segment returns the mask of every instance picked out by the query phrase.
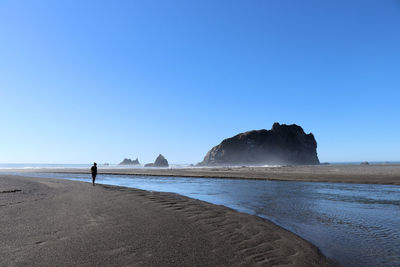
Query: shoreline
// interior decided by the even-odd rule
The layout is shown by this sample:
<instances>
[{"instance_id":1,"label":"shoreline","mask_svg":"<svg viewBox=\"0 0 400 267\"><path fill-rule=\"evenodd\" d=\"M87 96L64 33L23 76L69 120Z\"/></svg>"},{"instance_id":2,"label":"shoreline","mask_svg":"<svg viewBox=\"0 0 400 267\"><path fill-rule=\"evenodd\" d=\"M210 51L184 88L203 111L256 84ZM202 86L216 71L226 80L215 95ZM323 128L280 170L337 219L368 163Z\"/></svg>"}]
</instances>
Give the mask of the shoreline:
<instances>
[{"instance_id":1,"label":"shoreline","mask_svg":"<svg viewBox=\"0 0 400 267\"><path fill-rule=\"evenodd\" d=\"M267 220L251 215L238 212L224 206L220 206L172 193L153 192L123 187L100 185L93 187L89 183L56 179L34 178L0 175L0 210L1 214L0 227L4 241L1 247L0 265L18 265L26 263L38 263L42 266L80 264L101 264L167 266L176 265L190 266L194 264L227 266L232 265L261 265L286 264L300 266L333 266L332 261L323 256L316 246Z\"/></svg>"},{"instance_id":2,"label":"shoreline","mask_svg":"<svg viewBox=\"0 0 400 267\"><path fill-rule=\"evenodd\" d=\"M390 165L316 165L269 167L222 167L192 168L138 168L108 169L99 167L98 174L119 175L163 176L205 178L249 179L264 180L287 181L324 182L342 183L375 184L400 185L400 164L394 164ZM89 173L89 169L76 169L72 168L62 169L49 169L44 168L40 169L13 169L1 170L0 172L35 172L58 173L77 173L84 174Z\"/></svg>"}]
</instances>

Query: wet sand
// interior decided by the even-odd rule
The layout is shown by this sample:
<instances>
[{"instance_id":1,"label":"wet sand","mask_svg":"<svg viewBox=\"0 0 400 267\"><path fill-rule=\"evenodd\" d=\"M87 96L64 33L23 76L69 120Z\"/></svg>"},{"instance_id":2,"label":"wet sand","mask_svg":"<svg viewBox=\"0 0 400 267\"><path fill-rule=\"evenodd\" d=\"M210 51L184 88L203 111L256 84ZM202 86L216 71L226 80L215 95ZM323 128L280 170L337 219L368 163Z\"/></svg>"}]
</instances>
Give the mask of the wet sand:
<instances>
[{"instance_id":1,"label":"wet sand","mask_svg":"<svg viewBox=\"0 0 400 267\"><path fill-rule=\"evenodd\" d=\"M98 185L94 187L87 183L55 179L34 178L0 175L0 231L2 239L0 247L0 266L7 266L99 266L239 266L263 266L280 265L303 266L329 266L327 259L319 253L317 248L295 235L269 222L257 217L237 212L225 207L209 204L201 201L170 193L151 192L121 187Z\"/></svg>"},{"instance_id":2,"label":"wet sand","mask_svg":"<svg viewBox=\"0 0 400 267\"><path fill-rule=\"evenodd\" d=\"M275 180L298 181L325 182L355 183L364 184L387 184L400 185L400 164L394 164L392 165L321 165L299 166L267 167L226 167L204 168L168 168L170 169L154 168L108 169L99 167L99 173L110 174L120 174L140 175L163 176L190 177L225 178L256 179ZM33 169L24 171L74 173L89 173L88 169L61 169L57 170L53 169Z\"/></svg>"}]
</instances>

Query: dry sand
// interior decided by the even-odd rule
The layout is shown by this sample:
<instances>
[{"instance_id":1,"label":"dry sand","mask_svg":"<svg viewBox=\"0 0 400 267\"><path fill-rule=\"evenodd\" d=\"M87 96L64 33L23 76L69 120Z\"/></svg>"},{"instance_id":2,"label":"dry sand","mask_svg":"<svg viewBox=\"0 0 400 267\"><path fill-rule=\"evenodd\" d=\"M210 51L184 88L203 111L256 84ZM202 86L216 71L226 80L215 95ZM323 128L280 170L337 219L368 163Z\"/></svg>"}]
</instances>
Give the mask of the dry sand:
<instances>
[{"instance_id":1,"label":"dry sand","mask_svg":"<svg viewBox=\"0 0 400 267\"><path fill-rule=\"evenodd\" d=\"M93 187L88 183L54 179L34 178L0 175L0 229L1 237L0 266L184 266L265 266L280 265L303 266L326 266L331 264L319 252L317 248L295 235L269 222L257 217L237 212L222 206L218 206L174 194L154 192L119 187L98 185Z\"/></svg>"},{"instance_id":2,"label":"dry sand","mask_svg":"<svg viewBox=\"0 0 400 267\"><path fill-rule=\"evenodd\" d=\"M165 169L159 168L105 169L99 168L99 173L110 174L122 174L141 175L164 176L191 177L237 178L246 179L284 180L291 181L333 182L368 184L387 184L400 185L400 164L394 164L392 165L321 165L299 166L267 167L226 167L204 168L186 168L182 169L178 168ZM46 169L32 170L34 169L25 171L52 172L81 173L89 173L88 169Z\"/></svg>"}]
</instances>

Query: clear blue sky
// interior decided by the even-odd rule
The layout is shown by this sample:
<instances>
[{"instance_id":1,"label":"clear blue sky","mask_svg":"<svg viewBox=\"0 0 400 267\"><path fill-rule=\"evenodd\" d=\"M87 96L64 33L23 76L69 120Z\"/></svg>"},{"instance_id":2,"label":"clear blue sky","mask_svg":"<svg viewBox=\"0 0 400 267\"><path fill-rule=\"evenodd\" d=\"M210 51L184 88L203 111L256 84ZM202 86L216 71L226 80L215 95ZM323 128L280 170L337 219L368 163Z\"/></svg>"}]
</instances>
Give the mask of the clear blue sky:
<instances>
[{"instance_id":1,"label":"clear blue sky","mask_svg":"<svg viewBox=\"0 0 400 267\"><path fill-rule=\"evenodd\" d=\"M171 1L73 1L69 0L27 1L1 0L0 5L0 162L83 163L95 161L117 163L125 157L139 158L142 163L152 162L160 152L172 163L195 163L201 161L207 151L225 138L247 130L270 128L274 122L301 125L305 131L314 133L318 143L318 154L321 161L371 161L400 160L400 0L375 0L287 1L283 0L235 1Z\"/></svg>"}]
</instances>

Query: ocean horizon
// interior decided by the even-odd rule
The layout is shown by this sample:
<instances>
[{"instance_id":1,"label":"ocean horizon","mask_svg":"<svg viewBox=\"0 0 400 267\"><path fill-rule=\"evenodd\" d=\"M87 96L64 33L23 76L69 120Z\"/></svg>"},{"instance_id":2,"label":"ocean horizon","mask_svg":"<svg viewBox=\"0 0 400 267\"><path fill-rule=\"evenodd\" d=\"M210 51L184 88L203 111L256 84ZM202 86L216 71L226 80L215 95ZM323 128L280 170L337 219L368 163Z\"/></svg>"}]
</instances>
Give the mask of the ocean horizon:
<instances>
[{"instance_id":1,"label":"ocean horizon","mask_svg":"<svg viewBox=\"0 0 400 267\"><path fill-rule=\"evenodd\" d=\"M3 169L75 169L90 168L92 165L92 163L85 164L85 163L74 164L68 163L0 163L0 170ZM103 164L98 163L98 168L103 169L114 169L145 168L143 164L137 165L123 165L111 163ZM169 168L207 168L208 166L197 167L193 164L170 164ZM321 165L329 164L330 165L358 165L366 161L361 161L359 162L322 162ZM400 164L400 161L369 161L368 164L381 165ZM278 167L282 165L263 165L261 166L245 166L248 167ZM231 168L240 167L242 166L223 166ZM215 167L214 165L209 167Z\"/></svg>"}]
</instances>

